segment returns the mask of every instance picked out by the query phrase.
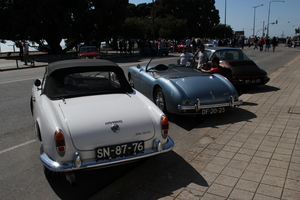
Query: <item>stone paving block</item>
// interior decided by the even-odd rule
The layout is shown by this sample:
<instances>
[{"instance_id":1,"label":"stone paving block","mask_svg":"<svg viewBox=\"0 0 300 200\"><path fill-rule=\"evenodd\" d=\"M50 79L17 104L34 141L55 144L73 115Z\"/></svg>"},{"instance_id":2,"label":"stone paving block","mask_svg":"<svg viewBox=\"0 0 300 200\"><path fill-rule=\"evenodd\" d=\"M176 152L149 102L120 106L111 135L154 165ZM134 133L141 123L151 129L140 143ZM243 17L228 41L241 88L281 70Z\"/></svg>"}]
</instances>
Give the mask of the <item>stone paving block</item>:
<instances>
[{"instance_id":1,"label":"stone paving block","mask_svg":"<svg viewBox=\"0 0 300 200\"><path fill-rule=\"evenodd\" d=\"M217 164L222 166L226 166L230 161L231 160L227 158L217 157L217 156L213 158L210 162L214 164Z\"/></svg>"},{"instance_id":2,"label":"stone paving block","mask_svg":"<svg viewBox=\"0 0 300 200\"><path fill-rule=\"evenodd\" d=\"M239 189L234 189L230 195L229 198L235 200L252 200L254 195L254 192L251 192Z\"/></svg>"},{"instance_id":3,"label":"stone paving block","mask_svg":"<svg viewBox=\"0 0 300 200\"><path fill-rule=\"evenodd\" d=\"M269 152L263 151L256 151L255 154L256 157L258 157L270 159L273 155L274 154Z\"/></svg>"},{"instance_id":4,"label":"stone paving block","mask_svg":"<svg viewBox=\"0 0 300 200\"><path fill-rule=\"evenodd\" d=\"M292 156L291 161L293 163L295 163L300 164L300 155L298 156Z\"/></svg>"},{"instance_id":5,"label":"stone paving block","mask_svg":"<svg viewBox=\"0 0 300 200\"><path fill-rule=\"evenodd\" d=\"M254 163L250 163L247 167L246 170L259 173L264 173L267 167L268 166Z\"/></svg>"},{"instance_id":6,"label":"stone paving block","mask_svg":"<svg viewBox=\"0 0 300 200\"><path fill-rule=\"evenodd\" d=\"M259 184L258 182L255 182L247 180L240 179L236 185L235 188L251 192L254 192L252 193L256 192L257 188L258 188Z\"/></svg>"},{"instance_id":7,"label":"stone paving block","mask_svg":"<svg viewBox=\"0 0 300 200\"><path fill-rule=\"evenodd\" d=\"M216 173L221 173L224 168L225 168L224 166L212 163L210 163L203 169L206 171L208 171Z\"/></svg>"},{"instance_id":8,"label":"stone paving block","mask_svg":"<svg viewBox=\"0 0 300 200\"><path fill-rule=\"evenodd\" d=\"M286 162L290 162L291 158L292 155L283 154L279 153L274 153L272 157L272 160L277 160Z\"/></svg>"},{"instance_id":9,"label":"stone paving block","mask_svg":"<svg viewBox=\"0 0 300 200\"><path fill-rule=\"evenodd\" d=\"M224 175L223 176L222 174L218 176L214 182L215 183L216 183L226 186L234 187L238 181L239 179L235 177Z\"/></svg>"},{"instance_id":10,"label":"stone paving block","mask_svg":"<svg viewBox=\"0 0 300 200\"><path fill-rule=\"evenodd\" d=\"M233 158L233 160L243 161L246 162L250 162L253 156L249 155L248 155L237 153Z\"/></svg>"},{"instance_id":11,"label":"stone paving block","mask_svg":"<svg viewBox=\"0 0 300 200\"><path fill-rule=\"evenodd\" d=\"M224 198L227 198L231 192L233 188L231 187L226 186L215 183L213 183L209 188L207 191L207 193L208 193L220 196Z\"/></svg>"},{"instance_id":12,"label":"stone paving block","mask_svg":"<svg viewBox=\"0 0 300 200\"><path fill-rule=\"evenodd\" d=\"M277 147L275 150L275 153L283 154L288 155L292 155L293 151L293 149L290 149Z\"/></svg>"},{"instance_id":13,"label":"stone paving block","mask_svg":"<svg viewBox=\"0 0 300 200\"><path fill-rule=\"evenodd\" d=\"M222 151L226 151L234 153L237 153L238 152L240 148L238 147L231 146L229 145L225 145L223 149L222 150Z\"/></svg>"},{"instance_id":14,"label":"stone paving block","mask_svg":"<svg viewBox=\"0 0 300 200\"><path fill-rule=\"evenodd\" d=\"M261 180L263 176L263 173L259 173L251 171L245 170L247 171L244 171L243 175L242 173L241 179L250 181L257 182L259 183Z\"/></svg>"},{"instance_id":15,"label":"stone paving block","mask_svg":"<svg viewBox=\"0 0 300 200\"><path fill-rule=\"evenodd\" d=\"M283 169L288 169L289 165L289 162L282 161L278 160L274 160L272 159L269 164L269 166L274 167L280 168Z\"/></svg>"},{"instance_id":16,"label":"stone paving block","mask_svg":"<svg viewBox=\"0 0 300 200\"><path fill-rule=\"evenodd\" d=\"M264 175L261 181L261 183L265 183L263 184L274 186L283 188L282 187L284 186L285 182L285 178L279 177L269 175L265 174L267 175Z\"/></svg>"},{"instance_id":17,"label":"stone paving block","mask_svg":"<svg viewBox=\"0 0 300 200\"><path fill-rule=\"evenodd\" d=\"M265 146L267 145L261 145L258 149L258 151L264 151L272 153L275 151L275 147Z\"/></svg>"},{"instance_id":18,"label":"stone paving block","mask_svg":"<svg viewBox=\"0 0 300 200\"><path fill-rule=\"evenodd\" d=\"M267 158L263 158L254 156L251 161L250 163L252 163L262 165L268 165L270 161L271 160Z\"/></svg>"},{"instance_id":19,"label":"stone paving block","mask_svg":"<svg viewBox=\"0 0 300 200\"><path fill-rule=\"evenodd\" d=\"M232 168L243 170L245 170L247 168L248 164L248 162L236 160L232 160L228 163L227 167Z\"/></svg>"},{"instance_id":20,"label":"stone paving block","mask_svg":"<svg viewBox=\"0 0 300 200\"><path fill-rule=\"evenodd\" d=\"M260 194L261 194L272 197L279 198L281 197L281 195L283 188L264 184L260 184L257 190L257 193Z\"/></svg>"},{"instance_id":21,"label":"stone paving block","mask_svg":"<svg viewBox=\"0 0 300 200\"><path fill-rule=\"evenodd\" d=\"M240 148L238 152L240 154L251 156L252 156L257 152L255 150L243 148Z\"/></svg>"},{"instance_id":22,"label":"stone paving block","mask_svg":"<svg viewBox=\"0 0 300 200\"><path fill-rule=\"evenodd\" d=\"M277 168L279 167L268 166L265 172L265 174L267 174L273 176L281 177L285 178L287 174L287 169Z\"/></svg>"},{"instance_id":23,"label":"stone paving block","mask_svg":"<svg viewBox=\"0 0 300 200\"><path fill-rule=\"evenodd\" d=\"M291 179L287 179L285 184L284 188L291 190L299 191L300 193L300 184L299 180Z\"/></svg>"},{"instance_id":24,"label":"stone paving block","mask_svg":"<svg viewBox=\"0 0 300 200\"><path fill-rule=\"evenodd\" d=\"M283 192L282 199L285 200L298 200L300 196L300 192L298 191L286 189L284 189Z\"/></svg>"},{"instance_id":25,"label":"stone paving block","mask_svg":"<svg viewBox=\"0 0 300 200\"><path fill-rule=\"evenodd\" d=\"M254 196L253 200L278 200L281 198L277 198L264 195L260 194L257 194L257 192Z\"/></svg>"},{"instance_id":26,"label":"stone paving block","mask_svg":"<svg viewBox=\"0 0 300 200\"><path fill-rule=\"evenodd\" d=\"M244 171L245 170L235 168L227 167L222 171L222 172L221 174L230 176L238 178L240 178Z\"/></svg>"}]
</instances>

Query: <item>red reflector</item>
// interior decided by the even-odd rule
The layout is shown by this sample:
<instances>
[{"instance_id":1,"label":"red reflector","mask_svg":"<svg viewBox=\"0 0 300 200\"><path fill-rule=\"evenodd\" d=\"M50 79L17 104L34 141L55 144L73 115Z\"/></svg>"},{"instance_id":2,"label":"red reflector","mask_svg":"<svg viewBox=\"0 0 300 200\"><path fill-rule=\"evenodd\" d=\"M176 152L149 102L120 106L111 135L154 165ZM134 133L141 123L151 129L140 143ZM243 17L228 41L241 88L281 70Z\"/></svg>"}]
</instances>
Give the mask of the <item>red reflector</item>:
<instances>
[{"instance_id":1,"label":"red reflector","mask_svg":"<svg viewBox=\"0 0 300 200\"><path fill-rule=\"evenodd\" d=\"M168 130L163 130L163 134L168 134Z\"/></svg>"},{"instance_id":2,"label":"red reflector","mask_svg":"<svg viewBox=\"0 0 300 200\"><path fill-rule=\"evenodd\" d=\"M63 146L59 146L61 147L57 147L57 151L60 152L64 152L65 151L65 147Z\"/></svg>"}]
</instances>

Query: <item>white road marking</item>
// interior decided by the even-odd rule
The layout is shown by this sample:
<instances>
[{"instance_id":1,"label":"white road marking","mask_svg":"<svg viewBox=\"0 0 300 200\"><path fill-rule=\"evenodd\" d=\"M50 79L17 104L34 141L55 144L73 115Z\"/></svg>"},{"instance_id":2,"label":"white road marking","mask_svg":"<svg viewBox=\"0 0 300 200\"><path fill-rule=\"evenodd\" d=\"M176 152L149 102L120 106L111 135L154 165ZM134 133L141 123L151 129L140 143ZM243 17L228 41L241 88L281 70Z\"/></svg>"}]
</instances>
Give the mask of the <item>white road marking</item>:
<instances>
[{"instance_id":1,"label":"white road marking","mask_svg":"<svg viewBox=\"0 0 300 200\"><path fill-rule=\"evenodd\" d=\"M11 147L7 149L5 149L1 151L0 150L0 154L10 151L23 146L27 145L36 141L38 140L31 140L29 141L28 141L24 143Z\"/></svg>"}]
</instances>

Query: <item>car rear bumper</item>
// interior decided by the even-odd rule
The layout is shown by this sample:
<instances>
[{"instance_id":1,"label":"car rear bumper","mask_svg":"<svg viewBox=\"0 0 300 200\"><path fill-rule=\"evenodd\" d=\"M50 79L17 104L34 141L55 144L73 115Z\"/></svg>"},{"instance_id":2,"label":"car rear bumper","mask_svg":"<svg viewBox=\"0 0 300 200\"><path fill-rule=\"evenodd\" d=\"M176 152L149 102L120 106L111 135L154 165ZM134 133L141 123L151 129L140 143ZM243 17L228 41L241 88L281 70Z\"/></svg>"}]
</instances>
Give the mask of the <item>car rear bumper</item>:
<instances>
[{"instance_id":1,"label":"car rear bumper","mask_svg":"<svg viewBox=\"0 0 300 200\"><path fill-rule=\"evenodd\" d=\"M46 153L41 153L40 158L45 167L52 171L59 172L66 172L75 170L88 169L105 167L111 165L115 165L120 164L145 158L163 153L164 153L168 152L172 150L174 146L174 144L173 140L169 137L168 136L167 143L162 147L161 141L157 139L152 142L154 142L153 146L153 150L140 154L133 156L125 157L112 160L87 162L83 163L81 160L80 154L79 152L75 152L73 161L69 162L62 162L64 163L57 162L48 157Z\"/></svg>"},{"instance_id":2,"label":"car rear bumper","mask_svg":"<svg viewBox=\"0 0 300 200\"><path fill-rule=\"evenodd\" d=\"M202 109L212 108L225 107L233 107L241 105L243 102L244 101L240 100L235 101L233 97L231 97L231 101L223 103L213 104L203 104L203 106L198 98L197 104L193 105L178 105L178 109L181 111L186 110L195 110L195 112L199 112Z\"/></svg>"}]
</instances>

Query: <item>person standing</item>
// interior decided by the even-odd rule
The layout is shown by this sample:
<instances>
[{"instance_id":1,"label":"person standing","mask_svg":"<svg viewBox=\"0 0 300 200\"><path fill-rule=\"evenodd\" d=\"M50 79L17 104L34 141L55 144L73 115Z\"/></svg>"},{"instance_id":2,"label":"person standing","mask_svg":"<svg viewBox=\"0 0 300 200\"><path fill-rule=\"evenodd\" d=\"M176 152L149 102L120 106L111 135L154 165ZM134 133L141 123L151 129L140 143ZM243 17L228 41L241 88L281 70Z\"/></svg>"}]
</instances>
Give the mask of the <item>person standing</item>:
<instances>
[{"instance_id":1,"label":"person standing","mask_svg":"<svg viewBox=\"0 0 300 200\"><path fill-rule=\"evenodd\" d=\"M23 53L24 65L27 65L29 53L29 45L25 40L23 43Z\"/></svg>"},{"instance_id":2,"label":"person standing","mask_svg":"<svg viewBox=\"0 0 300 200\"><path fill-rule=\"evenodd\" d=\"M198 54L198 60L195 62L198 62L197 69L201 69L202 66L207 63L208 59L208 56L206 52L205 53L205 48L203 44L199 44L201 45L199 46L200 50Z\"/></svg>"},{"instance_id":3,"label":"person standing","mask_svg":"<svg viewBox=\"0 0 300 200\"><path fill-rule=\"evenodd\" d=\"M179 64L183 66L187 66L186 65L189 60L189 59L193 57L189 52L188 54L186 47L185 49L184 47L183 52L180 56L180 60Z\"/></svg>"},{"instance_id":4,"label":"person standing","mask_svg":"<svg viewBox=\"0 0 300 200\"><path fill-rule=\"evenodd\" d=\"M258 49L258 41L259 41L257 37L258 36L255 36L254 41L254 50L257 49Z\"/></svg>"},{"instance_id":5,"label":"person standing","mask_svg":"<svg viewBox=\"0 0 300 200\"><path fill-rule=\"evenodd\" d=\"M273 52L275 52L275 49L278 44L278 41L276 37L274 36L271 41Z\"/></svg>"}]
</instances>

